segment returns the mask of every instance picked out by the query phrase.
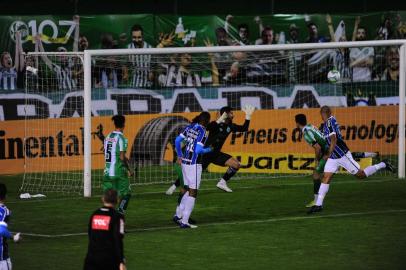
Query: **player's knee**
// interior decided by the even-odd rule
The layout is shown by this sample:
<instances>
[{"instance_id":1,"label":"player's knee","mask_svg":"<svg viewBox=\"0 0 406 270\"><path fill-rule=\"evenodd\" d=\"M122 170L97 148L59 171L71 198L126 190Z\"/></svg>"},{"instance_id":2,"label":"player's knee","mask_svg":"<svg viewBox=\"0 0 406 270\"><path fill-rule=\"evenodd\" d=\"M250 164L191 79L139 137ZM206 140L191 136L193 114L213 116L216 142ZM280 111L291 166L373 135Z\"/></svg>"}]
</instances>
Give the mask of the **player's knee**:
<instances>
[{"instance_id":1,"label":"player's knee","mask_svg":"<svg viewBox=\"0 0 406 270\"><path fill-rule=\"evenodd\" d=\"M232 166L235 170L239 170L241 166L240 162L238 160L234 159L233 160L232 164L231 168Z\"/></svg>"},{"instance_id":2,"label":"player's knee","mask_svg":"<svg viewBox=\"0 0 406 270\"><path fill-rule=\"evenodd\" d=\"M192 197L196 198L197 196L197 189L189 189L189 196Z\"/></svg>"},{"instance_id":3,"label":"player's knee","mask_svg":"<svg viewBox=\"0 0 406 270\"><path fill-rule=\"evenodd\" d=\"M362 179L366 178L366 175L364 171L363 170L359 170L355 175L357 178Z\"/></svg>"}]
</instances>

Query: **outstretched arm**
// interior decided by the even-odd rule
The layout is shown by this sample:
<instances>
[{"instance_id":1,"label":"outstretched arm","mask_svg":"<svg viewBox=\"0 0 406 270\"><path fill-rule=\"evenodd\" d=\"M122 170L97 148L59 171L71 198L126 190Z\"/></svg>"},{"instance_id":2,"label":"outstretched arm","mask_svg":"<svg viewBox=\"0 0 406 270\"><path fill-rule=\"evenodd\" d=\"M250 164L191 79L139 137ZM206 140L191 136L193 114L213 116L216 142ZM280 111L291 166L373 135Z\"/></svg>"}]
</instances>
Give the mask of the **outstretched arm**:
<instances>
[{"instance_id":1,"label":"outstretched arm","mask_svg":"<svg viewBox=\"0 0 406 270\"><path fill-rule=\"evenodd\" d=\"M36 35L35 37L35 41L37 45L40 52L45 52L41 39L40 35ZM42 59L45 63L51 70L53 69L53 65L50 59L44 54L42 54L41 57Z\"/></svg>"},{"instance_id":2,"label":"outstretched arm","mask_svg":"<svg viewBox=\"0 0 406 270\"><path fill-rule=\"evenodd\" d=\"M332 19L330 15L328 13L326 16L326 21L328 25L328 28L330 36L332 42L336 42L335 37L334 30L332 22Z\"/></svg>"},{"instance_id":3,"label":"outstretched arm","mask_svg":"<svg viewBox=\"0 0 406 270\"><path fill-rule=\"evenodd\" d=\"M360 22L360 16L357 16L355 21L353 33L352 37L352 41L355 41L356 39L357 32Z\"/></svg>"},{"instance_id":4,"label":"outstretched arm","mask_svg":"<svg viewBox=\"0 0 406 270\"><path fill-rule=\"evenodd\" d=\"M24 53L22 48L21 33L18 31L17 30L15 37L15 44L16 42L15 51L15 67L17 72L22 71L24 70L25 64Z\"/></svg>"},{"instance_id":5,"label":"outstretched arm","mask_svg":"<svg viewBox=\"0 0 406 270\"><path fill-rule=\"evenodd\" d=\"M76 52L78 51L79 43L80 26L79 25L80 21L80 17L77 15L76 14L73 18L73 20L75 23L74 41L73 42L73 51Z\"/></svg>"}]
</instances>

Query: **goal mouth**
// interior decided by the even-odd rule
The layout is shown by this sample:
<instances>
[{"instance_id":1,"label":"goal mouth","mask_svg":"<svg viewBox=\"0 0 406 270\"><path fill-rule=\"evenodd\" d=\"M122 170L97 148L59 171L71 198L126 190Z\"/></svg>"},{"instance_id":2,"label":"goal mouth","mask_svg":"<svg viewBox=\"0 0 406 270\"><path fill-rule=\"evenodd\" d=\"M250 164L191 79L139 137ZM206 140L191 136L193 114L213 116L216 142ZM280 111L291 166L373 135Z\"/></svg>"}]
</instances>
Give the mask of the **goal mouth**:
<instances>
[{"instance_id":1,"label":"goal mouth","mask_svg":"<svg viewBox=\"0 0 406 270\"><path fill-rule=\"evenodd\" d=\"M312 174L317 164L313 147L308 145L301 129L295 124L295 114L305 114L309 123L319 128L323 123L320 114L321 106L330 106L340 126L340 133L351 152L379 153L379 157L370 156L357 159L362 168L387 158L398 167L397 176L404 178L404 127L405 58L405 40L387 41L337 42L328 43L245 46L92 50L81 53L27 53L26 92L6 96L15 106L10 123L17 131L4 135L4 156L10 160L10 170L18 164L23 164L25 174L22 191L58 192L90 195L92 190L100 192L105 170L105 156L103 144L105 137L115 129L111 117L117 113L127 117L123 135L128 141L127 153L131 166L136 172L130 180L131 185L170 183L178 177L172 165L176 156L174 141L179 132L200 112L209 110L212 122L218 118L220 109L225 106L233 108L233 124L225 138L220 151L236 159L242 166L233 179L272 179L287 176L307 176ZM204 180L219 180L227 170L224 160L214 160L204 174ZM257 109L248 117L243 109L248 103ZM248 128L242 129L246 118L250 118Z\"/></svg>"}]
</instances>

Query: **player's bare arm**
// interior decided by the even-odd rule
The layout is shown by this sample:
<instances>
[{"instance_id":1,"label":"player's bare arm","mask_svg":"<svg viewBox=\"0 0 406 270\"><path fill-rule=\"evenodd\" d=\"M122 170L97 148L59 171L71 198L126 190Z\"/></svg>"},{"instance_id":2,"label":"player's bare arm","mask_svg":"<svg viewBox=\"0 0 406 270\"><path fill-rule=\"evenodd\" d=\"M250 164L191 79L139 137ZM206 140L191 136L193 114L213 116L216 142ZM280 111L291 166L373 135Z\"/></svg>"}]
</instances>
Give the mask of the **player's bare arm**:
<instances>
[{"instance_id":1,"label":"player's bare arm","mask_svg":"<svg viewBox=\"0 0 406 270\"><path fill-rule=\"evenodd\" d=\"M133 176L134 172L130 169L129 163L129 159L126 157L126 153L123 151L121 151L120 154L120 159L123 163L124 167L127 169L129 176Z\"/></svg>"}]
</instances>

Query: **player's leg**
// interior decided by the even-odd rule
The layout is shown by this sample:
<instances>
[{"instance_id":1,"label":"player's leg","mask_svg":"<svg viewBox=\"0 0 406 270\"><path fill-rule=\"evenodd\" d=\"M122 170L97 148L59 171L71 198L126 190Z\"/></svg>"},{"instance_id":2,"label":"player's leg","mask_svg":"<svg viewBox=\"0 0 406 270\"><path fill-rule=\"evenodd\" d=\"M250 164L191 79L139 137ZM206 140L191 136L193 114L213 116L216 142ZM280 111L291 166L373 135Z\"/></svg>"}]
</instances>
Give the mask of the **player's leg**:
<instances>
[{"instance_id":1,"label":"player's leg","mask_svg":"<svg viewBox=\"0 0 406 270\"><path fill-rule=\"evenodd\" d=\"M339 166L339 159L333 159L329 158L326 163L324 167L324 171L321 183L318 192L316 203L314 206L312 206L308 212L310 214L322 211L323 207L324 198L328 192L330 183L334 174L338 170Z\"/></svg>"},{"instance_id":2,"label":"player's leg","mask_svg":"<svg viewBox=\"0 0 406 270\"><path fill-rule=\"evenodd\" d=\"M183 179L180 178L183 178L182 173L181 167L179 164L175 163L174 165L174 169L177 176L177 178L168 189L165 193L167 195L172 195L178 186L183 187L183 185L181 185L181 182L183 182Z\"/></svg>"},{"instance_id":3,"label":"player's leg","mask_svg":"<svg viewBox=\"0 0 406 270\"><path fill-rule=\"evenodd\" d=\"M352 155L355 159L364 158L370 158L368 157L374 158L379 156L379 152L353 152Z\"/></svg>"},{"instance_id":4,"label":"player's leg","mask_svg":"<svg viewBox=\"0 0 406 270\"><path fill-rule=\"evenodd\" d=\"M118 185L118 191L120 199L118 210L120 212L124 214L126 210L128 207L129 202L131 198L131 191L129 183L129 178L126 176L121 176L123 177L118 177L117 181Z\"/></svg>"},{"instance_id":5,"label":"player's leg","mask_svg":"<svg viewBox=\"0 0 406 270\"><path fill-rule=\"evenodd\" d=\"M228 168L226 172L223 176L219 181L216 186L226 192L232 192L232 190L228 187L227 183L237 172L241 166L239 161L228 154L220 152L216 157L213 162L215 164L221 166L228 166Z\"/></svg>"},{"instance_id":6,"label":"player's leg","mask_svg":"<svg viewBox=\"0 0 406 270\"><path fill-rule=\"evenodd\" d=\"M392 165L387 161L386 160L381 162L380 163L369 166L364 169L360 169L360 165L354 160L353 156L349 151L342 159L342 164L339 164L343 167L350 173L356 176L357 178L362 179L370 176L374 174L380 170L385 169L390 170L388 171L394 172L394 169Z\"/></svg>"},{"instance_id":7,"label":"player's leg","mask_svg":"<svg viewBox=\"0 0 406 270\"><path fill-rule=\"evenodd\" d=\"M194 208L195 202L197 197L197 193L200 186L202 169L202 165L201 164L197 164L193 165L187 165L186 169L183 171L187 173L183 176L189 180L187 180L189 188L189 194L185 202L185 208L183 212L182 220L180 226L182 228L194 228L198 227L190 224L189 223L189 219L192 212Z\"/></svg>"},{"instance_id":8,"label":"player's leg","mask_svg":"<svg viewBox=\"0 0 406 270\"><path fill-rule=\"evenodd\" d=\"M114 177L106 176L104 176L103 179L102 184L103 192L104 192L109 189L113 189L118 190L115 187L115 182Z\"/></svg>"},{"instance_id":9,"label":"player's leg","mask_svg":"<svg viewBox=\"0 0 406 270\"><path fill-rule=\"evenodd\" d=\"M319 189L321 182L322 173L320 173L315 170L314 169L312 177L313 181L313 192L314 196L313 200L309 202L306 206L306 208L310 208L315 205L317 200L318 194Z\"/></svg>"},{"instance_id":10,"label":"player's leg","mask_svg":"<svg viewBox=\"0 0 406 270\"><path fill-rule=\"evenodd\" d=\"M186 199L189 193L188 192L189 188L187 184L185 184L181 165L177 164L176 163L177 168L177 172L181 172L178 175L179 183L181 187L180 190L177 202L178 202L173 220L175 223L179 224L182 217Z\"/></svg>"}]
</instances>

